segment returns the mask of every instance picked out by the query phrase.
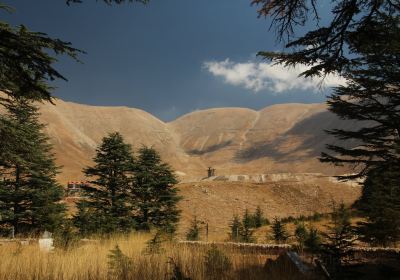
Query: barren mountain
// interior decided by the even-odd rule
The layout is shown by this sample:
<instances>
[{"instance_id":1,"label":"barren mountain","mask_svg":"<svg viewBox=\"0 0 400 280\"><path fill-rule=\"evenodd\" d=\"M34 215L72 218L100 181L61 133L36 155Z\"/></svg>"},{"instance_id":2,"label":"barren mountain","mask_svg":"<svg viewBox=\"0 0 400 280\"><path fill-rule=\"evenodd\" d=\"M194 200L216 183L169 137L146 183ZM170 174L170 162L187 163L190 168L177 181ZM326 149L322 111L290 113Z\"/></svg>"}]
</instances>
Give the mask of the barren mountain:
<instances>
[{"instance_id":1,"label":"barren mountain","mask_svg":"<svg viewBox=\"0 0 400 280\"><path fill-rule=\"evenodd\" d=\"M170 123L165 123L148 113L138 109L123 107L101 107L84 105L57 100L56 105L46 104L40 105L42 122L47 124L46 130L54 146L58 164L64 166L59 177L61 182L84 179L81 169L90 164L96 147L108 132L119 131L136 150L142 145L154 146L161 154L162 158L173 166L183 181L206 176L206 167L211 166L216 169L216 174L256 174L286 172L321 172L327 174L339 173L344 171L319 163L317 158L326 143L334 143L334 139L325 133L323 129L349 126L353 124L338 120L334 115L328 112L324 104L286 104L270 106L258 111L241 108L221 108L198 111L185 115Z\"/></svg>"},{"instance_id":2,"label":"barren mountain","mask_svg":"<svg viewBox=\"0 0 400 280\"><path fill-rule=\"evenodd\" d=\"M321 104L288 104L271 106L259 111L240 108L223 108L198 111L185 115L170 123L166 123L141 110L123 107L100 107L83 105L57 100L56 105L41 104L42 121L47 124L46 130L54 146L58 165L64 166L58 180L62 183L71 180L85 180L81 170L90 164L96 148L102 138L110 132L119 131L135 150L142 145L154 146L161 154L162 158L171 164L184 183L177 185L184 199L178 204L183 213L178 232L183 236L194 214L209 223L211 235L217 239L225 238L228 225L233 214L241 214L246 207L252 211L259 205L269 218L276 216L311 214L315 211L324 212L328 210L330 199L352 203L359 195L359 187L347 184L339 184L326 175L342 171L318 162L317 158L326 143L334 142L333 138L324 133L323 129L349 126L351 123L340 121ZM198 179L205 177L208 165L216 169L216 176L200 181ZM313 174L298 174L301 172L313 172Z\"/></svg>"}]
</instances>

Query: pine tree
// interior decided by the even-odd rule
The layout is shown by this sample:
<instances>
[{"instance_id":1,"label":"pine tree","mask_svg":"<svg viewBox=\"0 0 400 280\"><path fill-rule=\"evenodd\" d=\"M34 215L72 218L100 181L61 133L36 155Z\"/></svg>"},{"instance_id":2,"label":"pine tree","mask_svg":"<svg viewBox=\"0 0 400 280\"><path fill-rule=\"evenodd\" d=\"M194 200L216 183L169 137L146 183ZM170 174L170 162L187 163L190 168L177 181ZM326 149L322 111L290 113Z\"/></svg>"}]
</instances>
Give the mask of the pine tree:
<instances>
[{"instance_id":1,"label":"pine tree","mask_svg":"<svg viewBox=\"0 0 400 280\"><path fill-rule=\"evenodd\" d=\"M342 265L343 265L350 253L350 248L354 243L355 239L354 232L354 228L351 224L350 220L351 216L350 210L342 203L337 207L334 202L332 206L331 221L331 225L327 227L327 232L322 234L325 240L321 247L322 256L325 263L333 273L340 273Z\"/></svg>"},{"instance_id":2,"label":"pine tree","mask_svg":"<svg viewBox=\"0 0 400 280\"><path fill-rule=\"evenodd\" d=\"M154 236L150 240L146 242L146 246L147 245L143 252L146 254L150 255L159 254L165 251L162 247L163 240L162 235L163 233L159 231L157 231Z\"/></svg>"},{"instance_id":3,"label":"pine tree","mask_svg":"<svg viewBox=\"0 0 400 280\"><path fill-rule=\"evenodd\" d=\"M134 278L132 277L133 265L134 265L133 260L124 254L123 253L118 245L116 245L114 249L110 251L109 255L108 256L108 279L128 280Z\"/></svg>"},{"instance_id":4,"label":"pine tree","mask_svg":"<svg viewBox=\"0 0 400 280\"><path fill-rule=\"evenodd\" d=\"M232 268L232 263L228 257L224 252L217 248L217 247L214 243L206 253L204 263L204 272L208 279L213 280L217 280L229 278L227 275L228 271Z\"/></svg>"},{"instance_id":5,"label":"pine tree","mask_svg":"<svg viewBox=\"0 0 400 280\"><path fill-rule=\"evenodd\" d=\"M370 171L363 185L363 192L361 198L356 203L357 207L363 215L367 218L365 222L359 222L357 230L361 240L372 245L384 246L395 245L400 239L400 188L399 184L400 172L399 166L393 165L382 169L378 169Z\"/></svg>"},{"instance_id":6,"label":"pine tree","mask_svg":"<svg viewBox=\"0 0 400 280\"><path fill-rule=\"evenodd\" d=\"M312 254L317 254L320 252L321 246L321 238L319 233L318 230L312 227L311 227L308 232L307 237L304 242L304 247Z\"/></svg>"},{"instance_id":7,"label":"pine tree","mask_svg":"<svg viewBox=\"0 0 400 280\"><path fill-rule=\"evenodd\" d=\"M191 222L191 226L186 234L186 240L193 241L198 241L200 238L200 226L201 222L197 219L197 216L194 216L192 221Z\"/></svg>"},{"instance_id":8,"label":"pine tree","mask_svg":"<svg viewBox=\"0 0 400 280\"><path fill-rule=\"evenodd\" d=\"M269 223L269 221L265 218L261 209L260 206L257 206L256 210L253 216L254 224L255 228L259 228L264 225Z\"/></svg>"},{"instance_id":9,"label":"pine tree","mask_svg":"<svg viewBox=\"0 0 400 280\"><path fill-rule=\"evenodd\" d=\"M38 233L45 230L53 231L62 223L65 216L65 206L59 203L63 197L63 188L55 181L58 170L54 162L54 157L51 151L52 146L48 143L48 139L42 131L44 127L38 120L39 113L31 100L24 97L16 98L14 94L0 98L1 103L8 113L0 118L0 175L2 179L0 183L0 224L14 228L15 234Z\"/></svg>"},{"instance_id":10,"label":"pine tree","mask_svg":"<svg viewBox=\"0 0 400 280\"><path fill-rule=\"evenodd\" d=\"M332 73L340 73L351 65L356 65L360 54L351 50L351 45L348 41L349 37L363 33L376 26L376 18L383 17L395 18L399 16L400 8L398 1L386 0L373 0L369 1L359 0L335 0L328 4L331 9L331 13L322 17L321 14L326 12L326 6L321 5L326 0L252 0L252 5L259 5L258 12L259 16L271 18L271 26L276 28L277 39L286 43L285 47L289 52L274 52L270 51L258 52L261 56L286 66L306 65L306 70L300 74L306 77L323 77ZM369 32L368 41L363 42L364 46L375 47L377 43L384 46L392 44L385 39L373 36ZM330 18L330 21L319 24L322 19ZM393 34L396 27L391 26L389 32ZM310 19L316 24L314 29Z\"/></svg>"},{"instance_id":11,"label":"pine tree","mask_svg":"<svg viewBox=\"0 0 400 280\"><path fill-rule=\"evenodd\" d=\"M179 211L177 207L177 203L182 198L177 194L178 190L175 186L177 180L170 166L162 161L155 149L143 146L138 153L138 158L135 167L135 173L133 180L132 192L135 200L135 213L137 213L138 225L140 229L148 230L153 226L160 228L166 228L170 231L174 231L179 218Z\"/></svg>"},{"instance_id":12,"label":"pine tree","mask_svg":"<svg viewBox=\"0 0 400 280\"><path fill-rule=\"evenodd\" d=\"M288 237L289 237L284 224L276 217L275 217L273 222L272 225L272 237L275 242L279 243L283 243L287 241Z\"/></svg>"},{"instance_id":13,"label":"pine tree","mask_svg":"<svg viewBox=\"0 0 400 280\"><path fill-rule=\"evenodd\" d=\"M52 81L56 79L67 80L54 67L56 59L49 54L54 53L58 55L63 54L68 56L76 60L78 55L81 51L72 47L70 43L62 41L58 39L54 39L41 32L32 32L22 25L16 28L4 22L0 22L0 50L1 48L0 57L1 64L0 73L0 91L5 92L14 98L24 98L33 101L51 101L52 97L52 89L47 84L48 81ZM0 5L0 11L8 8L4 5Z\"/></svg>"},{"instance_id":14,"label":"pine tree","mask_svg":"<svg viewBox=\"0 0 400 280\"><path fill-rule=\"evenodd\" d=\"M238 215L234 215L230 225L230 231L231 229L230 236L230 240L236 242L240 242L241 238L240 234L243 230L243 227Z\"/></svg>"},{"instance_id":15,"label":"pine tree","mask_svg":"<svg viewBox=\"0 0 400 280\"><path fill-rule=\"evenodd\" d=\"M334 92L328 99L329 110L343 119L356 121L358 125L350 127L353 129L335 129L328 132L340 140L345 140L335 145L328 145L329 153L323 153L321 160L338 165L346 165L351 166L358 172L353 176L345 176L341 178L365 177L369 170L380 167L400 164L400 141L398 124L400 120L400 98L399 94L400 82L400 29L400 19L380 18L375 20L372 26L367 26L363 31L353 36L349 36L351 51L362 55L358 60L354 59L354 65L347 68L345 74L348 81L347 85L335 88ZM374 34L374 42L370 42L370 34Z\"/></svg>"},{"instance_id":16,"label":"pine tree","mask_svg":"<svg viewBox=\"0 0 400 280\"><path fill-rule=\"evenodd\" d=\"M294 234L300 251L304 251L303 250L305 246L305 243L308 238L309 233L303 222L301 222L296 225L295 232Z\"/></svg>"},{"instance_id":17,"label":"pine tree","mask_svg":"<svg viewBox=\"0 0 400 280\"><path fill-rule=\"evenodd\" d=\"M249 209L246 209L243 215L242 221L242 225L240 233L240 241L243 242L247 243L251 243L255 241L253 236L254 232L253 227L253 220L248 210Z\"/></svg>"},{"instance_id":18,"label":"pine tree","mask_svg":"<svg viewBox=\"0 0 400 280\"><path fill-rule=\"evenodd\" d=\"M74 219L77 226L82 234L89 234L94 233L107 234L118 231L122 232L126 232L134 228L135 223L132 211L131 183L133 174L134 162L130 145L125 143L122 136L118 133L110 133L107 137L103 138L101 145L97 148L95 157L94 158L95 166L86 168L84 171L87 177L92 178L88 185L82 187L84 198L77 203L78 212Z\"/></svg>"}]
</instances>

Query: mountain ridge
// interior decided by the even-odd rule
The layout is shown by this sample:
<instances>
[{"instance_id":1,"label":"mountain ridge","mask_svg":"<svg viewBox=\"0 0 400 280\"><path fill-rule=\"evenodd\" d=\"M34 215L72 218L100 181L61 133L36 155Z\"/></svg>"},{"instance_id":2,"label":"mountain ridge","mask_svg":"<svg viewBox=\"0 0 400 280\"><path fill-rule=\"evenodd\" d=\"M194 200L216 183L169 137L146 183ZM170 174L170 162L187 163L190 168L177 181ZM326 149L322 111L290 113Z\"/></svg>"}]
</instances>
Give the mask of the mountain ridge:
<instances>
[{"instance_id":1,"label":"mountain ridge","mask_svg":"<svg viewBox=\"0 0 400 280\"><path fill-rule=\"evenodd\" d=\"M319 163L317 158L326 143L336 143L335 139L325 133L324 129L334 127L346 127L352 124L340 120L326 109L326 105L317 103L309 104L295 103L277 104L258 110L236 107L226 107L198 110L179 117L173 121L165 122L144 110L125 106L99 106L87 105L56 99L53 105L48 103L40 104L41 121L47 125L45 130L53 144L58 164L64 166L58 180L63 183L70 180L85 180L81 170L92 163L91 159L94 155L96 147L107 133L118 131L123 135L126 141L136 149L143 145L152 146L159 151L163 159L171 165L182 179L205 177L207 167L211 166L217 170L217 174L258 174L284 172L321 172L330 175L346 172L346 170L333 168L328 165Z\"/></svg>"}]
</instances>

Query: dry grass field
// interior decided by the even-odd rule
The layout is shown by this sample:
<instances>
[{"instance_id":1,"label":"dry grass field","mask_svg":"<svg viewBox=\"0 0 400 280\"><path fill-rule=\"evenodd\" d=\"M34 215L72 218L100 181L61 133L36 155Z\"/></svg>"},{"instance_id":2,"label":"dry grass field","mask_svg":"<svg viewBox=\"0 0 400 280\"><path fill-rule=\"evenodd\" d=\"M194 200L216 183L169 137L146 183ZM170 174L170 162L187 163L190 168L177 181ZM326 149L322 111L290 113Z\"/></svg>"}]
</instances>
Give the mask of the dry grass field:
<instances>
[{"instance_id":1,"label":"dry grass field","mask_svg":"<svg viewBox=\"0 0 400 280\"><path fill-rule=\"evenodd\" d=\"M225 253L230 264L218 270L218 263L213 262L213 267L206 266L206 261L207 248L191 248L175 243L162 243L163 251L158 254L147 254L145 250L147 241L152 237L148 234L133 234L125 237L115 237L97 242L88 243L71 248L67 250L57 249L50 253L41 252L36 244L25 246L14 244L0 246L0 279L5 280L51 280L76 280L143 279L173 279L174 271L174 263L178 265L185 277L193 279L265 279L265 273L263 267L267 257L254 254L244 254L232 251ZM110 269L110 253L118 245L123 253L128 257L130 263L126 270L118 273ZM219 275L212 275L213 271Z\"/></svg>"}]
</instances>

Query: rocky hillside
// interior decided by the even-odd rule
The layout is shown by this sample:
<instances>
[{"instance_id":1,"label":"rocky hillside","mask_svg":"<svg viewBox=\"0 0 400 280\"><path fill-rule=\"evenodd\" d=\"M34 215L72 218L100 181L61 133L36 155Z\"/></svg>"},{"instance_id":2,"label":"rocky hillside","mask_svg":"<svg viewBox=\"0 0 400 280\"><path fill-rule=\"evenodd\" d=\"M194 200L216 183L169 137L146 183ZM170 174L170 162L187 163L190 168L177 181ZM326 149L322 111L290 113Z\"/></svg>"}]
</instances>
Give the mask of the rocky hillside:
<instances>
[{"instance_id":1,"label":"rocky hillside","mask_svg":"<svg viewBox=\"0 0 400 280\"><path fill-rule=\"evenodd\" d=\"M64 167L59 178L61 182L84 179L81 169L91 163L96 147L108 132L119 131L134 148L146 145L155 147L166 161L170 163L184 181L205 176L207 167L214 166L217 175L232 174L249 174L319 172L326 174L342 173L346 171L320 164L317 159L325 144L336 142L333 138L325 133L323 129L349 126L354 124L338 120L333 114L328 112L324 104L286 104L270 106L258 111L241 108L221 108L198 111L185 115L170 123L165 123L148 113L138 109L123 107L101 107L84 105L57 100L56 105L41 104L42 121L48 125L46 130L54 145L58 163Z\"/></svg>"}]
</instances>

